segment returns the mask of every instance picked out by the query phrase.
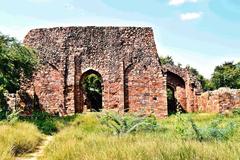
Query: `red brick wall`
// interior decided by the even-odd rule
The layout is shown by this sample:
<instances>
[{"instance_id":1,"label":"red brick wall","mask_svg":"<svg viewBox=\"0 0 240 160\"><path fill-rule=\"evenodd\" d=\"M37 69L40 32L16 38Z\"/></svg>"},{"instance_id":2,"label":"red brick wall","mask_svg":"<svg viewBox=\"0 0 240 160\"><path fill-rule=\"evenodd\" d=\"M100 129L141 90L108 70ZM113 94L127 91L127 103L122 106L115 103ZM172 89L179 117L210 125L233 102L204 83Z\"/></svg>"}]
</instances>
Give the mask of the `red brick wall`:
<instances>
[{"instance_id":1,"label":"red brick wall","mask_svg":"<svg viewBox=\"0 0 240 160\"><path fill-rule=\"evenodd\" d=\"M128 94L126 95L128 99L126 103L128 104L126 104L131 112L155 113L159 116L166 116L167 114L166 99L166 87L164 84L164 78L166 77L162 77L161 72L159 72L150 65L148 66L143 67L142 65L137 65L133 67L134 68L127 73L126 77Z\"/></svg>"},{"instance_id":2,"label":"red brick wall","mask_svg":"<svg viewBox=\"0 0 240 160\"><path fill-rule=\"evenodd\" d=\"M224 112L227 110L231 110L234 108L240 108L240 90L227 88L220 88L220 89L213 91L209 91L202 94L199 98L198 105L199 103L199 110L205 112L213 112L217 113L220 112Z\"/></svg>"},{"instance_id":3,"label":"red brick wall","mask_svg":"<svg viewBox=\"0 0 240 160\"><path fill-rule=\"evenodd\" d=\"M33 80L35 94L37 95L38 102L40 105L41 109L43 109L47 111L52 113L56 113L61 112L59 113L65 112L61 109L63 109L63 97L64 99L63 90L63 76L55 69L50 66L42 68L41 72L38 72L34 77L34 82Z\"/></svg>"},{"instance_id":4,"label":"red brick wall","mask_svg":"<svg viewBox=\"0 0 240 160\"><path fill-rule=\"evenodd\" d=\"M80 83L83 74L90 69L97 71L102 76L103 82L103 108L108 109L114 109L123 111L126 107L131 111L143 108L147 108L147 112L153 112L159 116L165 116L167 108L166 105L166 89L165 78L162 74L159 62L152 29L151 28L129 27L68 27L62 28L39 29L31 30L25 38L24 43L27 45L36 49L40 58L40 64L41 68L36 73L37 76L33 77L35 91L41 106L49 112L56 112L61 111L61 114L72 114L76 112L83 112L84 98ZM132 67L129 71L129 66L134 66ZM43 71L47 71L46 75Z\"/></svg>"},{"instance_id":5,"label":"red brick wall","mask_svg":"<svg viewBox=\"0 0 240 160\"><path fill-rule=\"evenodd\" d=\"M198 110L198 98L197 93L201 88L195 76L191 75L188 69L175 66L169 66L165 67L160 65L154 39L152 28L130 27L57 27L59 28L37 29L31 30L25 38L24 43L37 50L40 61L40 68L36 72L32 79L36 97L39 101L41 107L47 111L54 113L67 114L73 114L77 112L83 112L84 100L84 95L80 84L82 76L87 70L94 70L101 75L103 82L103 109L114 109L123 112L124 110L135 111L143 110L148 113L153 113L160 117L167 116L167 104L166 85L172 85L175 89L176 98L185 109L190 112Z\"/></svg>"}]
</instances>

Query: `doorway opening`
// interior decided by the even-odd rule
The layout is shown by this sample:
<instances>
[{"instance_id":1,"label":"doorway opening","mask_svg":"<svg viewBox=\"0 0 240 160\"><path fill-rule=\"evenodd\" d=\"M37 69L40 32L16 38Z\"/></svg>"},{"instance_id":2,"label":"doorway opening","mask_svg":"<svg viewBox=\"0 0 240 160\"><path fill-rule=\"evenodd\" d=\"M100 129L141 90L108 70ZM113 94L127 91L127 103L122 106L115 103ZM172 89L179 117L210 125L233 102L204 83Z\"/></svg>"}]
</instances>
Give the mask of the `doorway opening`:
<instances>
[{"instance_id":1,"label":"doorway opening","mask_svg":"<svg viewBox=\"0 0 240 160\"><path fill-rule=\"evenodd\" d=\"M177 112L177 101L175 97L175 92L174 88L168 85L167 86L167 99L168 111L168 115L176 114Z\"/></svg>"},{"instance_id":2,"label":"doorway opening","mask_svg":"<svg viewBox=\"0 0 240 160\"><path fill-rule=\"evenodd\" d=\"M83 92L83 104L84 104L83 108L93 112L97 112L101 111L102 107L102 92L103 88L102 83L102 76L97 71L93 70L87 70L82 76L80 83L81 83L80 86Z\"/></svg>"}]
</instances>

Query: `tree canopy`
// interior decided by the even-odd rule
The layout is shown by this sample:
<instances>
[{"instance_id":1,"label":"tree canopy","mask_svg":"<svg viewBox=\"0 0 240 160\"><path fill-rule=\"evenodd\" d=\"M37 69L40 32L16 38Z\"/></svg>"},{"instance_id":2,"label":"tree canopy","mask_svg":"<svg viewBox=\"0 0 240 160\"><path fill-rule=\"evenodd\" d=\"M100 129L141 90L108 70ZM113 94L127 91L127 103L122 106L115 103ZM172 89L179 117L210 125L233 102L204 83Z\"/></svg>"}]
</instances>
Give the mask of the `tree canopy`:
<instances>
[{"instance_id":1,"label":"tree canopy","mask_svg":"<svg viewBox=\"0 0 240 160\"><path fill-rule=\"evenodd\" d=\"M216 89L222 87L228 87L233 88L240 89L240 62L236 63L232 62L226 62L223 64L215 67L214 72L211 79L211 85L212 89Z\"/></svg>"},{"instance_id":2,"label":"tree canopy","mask_svg":"<svg viewBox=\"0 0 240 160\"><path fill-rule=\"evenodd\" d=\"M19 42L15 39L7 36L0 33L0 106L3 106L4 100L3 93L7 91L7 92L14 93L19 89L20 78L21 74L27 78L31 77L33 71L37 63L37 58L35 52L31 49L26 47Z\"/></svg>"},{"instance_id":3,"label":"tree canopy","mask_svg":"<svg viewBox=\"0 0 240 160\"><path fill-rule=\"evenodd\" d=\"M174 61L172 57L170 56L165 56L167 57L161 56L160 55L159 60L161 65L167 65L165 64L174 65Z\"/></svg>"}]
</instances>

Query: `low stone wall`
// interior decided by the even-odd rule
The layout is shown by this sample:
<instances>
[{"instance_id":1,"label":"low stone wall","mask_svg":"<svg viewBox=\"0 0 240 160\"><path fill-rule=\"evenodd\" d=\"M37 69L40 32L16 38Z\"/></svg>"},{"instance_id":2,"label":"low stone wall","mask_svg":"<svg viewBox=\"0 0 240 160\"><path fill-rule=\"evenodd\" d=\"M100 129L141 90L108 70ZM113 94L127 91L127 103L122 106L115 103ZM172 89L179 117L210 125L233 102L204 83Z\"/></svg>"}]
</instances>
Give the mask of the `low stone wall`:
<instances>
[{"instance_id":1,"label":"low stone wall","mask_svg":"<svg viewBox=\"0 0 240 160\"><path fill-rule=\"evenodd\" d=\"M199 107L199 111L207 112L211 112L222 113L226 111L227 110L231 110L235 108L240 108L240 89L221 88L217 89L219 90L209 91L205 92L199 96L198 101Z\"/></svg>"}]
</instances>

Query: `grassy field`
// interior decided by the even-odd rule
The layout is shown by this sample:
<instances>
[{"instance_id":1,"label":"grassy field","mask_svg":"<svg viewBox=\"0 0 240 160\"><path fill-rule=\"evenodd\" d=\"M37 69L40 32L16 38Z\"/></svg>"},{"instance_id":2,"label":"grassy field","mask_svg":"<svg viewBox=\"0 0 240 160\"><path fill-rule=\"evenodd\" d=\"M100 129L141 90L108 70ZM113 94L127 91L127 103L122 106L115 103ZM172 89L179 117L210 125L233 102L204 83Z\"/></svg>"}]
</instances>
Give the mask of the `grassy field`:
<instances>
[{"instance_id":1,"label":"grassy field","mask_svg":"<svg viewBox=\"0 0 240 160\"><path fill-rule=\"evenodd\" d=\"M119 136L112 135L106 127L101 125L95 114L79 115L73 122L72 124L56 134L51 144L46 148L44 156L40 160L76 160L80 159L89 160L109 160L113 159L122 160L128 160L143 159L141 160L151 159L155 160L160 159L235 159L240 159L240 141L239 139L240 131L236 125L233 133L228 140L207 140L200 142L199 140L192 138L182 137L176 130L180 124L178 116L173 116L163 120L159 120L160 128L154 132L141 132ZM219 116L212 114L188 114L181 117L183 118L192 117L196 124L203 127ZM222 119L222 126L231 121L238 125L240 121L240 116L229 116Z\"/></svg>"},{"instance_id":2,"label":"grassy field","mask_svg":"<svg viewBox=\"0 0 240 160\"><path fill-rule=\"evenodd\" d=\"M32 124L25 122L17 122L13 124L12 124L5 122L0 122L0 159L3 160L9 160L14 159L14 156L20 155L29 152L33 151L38 144L40 143L43 136L37 128L37 127Z\"/></svg>"},{"instance_id":3,"label":"grassy field","mask_svg":"<svg viewBox=\"0 0 240 160\"><path fill-rule=\"evenodd\" d=\"M176 115L163 119L157 120L157 127L153 130L137 130L131 133L114 135L112 129L101 123L100 113L87 113L64 118L54 117L38 114L38 117L20 119L16 123L0 122L0 160L14 159L14 156L24 154L33 151L41 141L45 135L53 135L53 138L49 145L46 146L41 160L110 160L114 159L119 160L134 160L138 159L142 160L175 159L182 159L186 160L195 159L224 159L240 159L240 115L232 115L220 116L216 114L207 114L201 113ZM198 138L193 126L203 133L203 137ZM229 130L234 132L228 132Z\"/></svg>"}]
</instances>

